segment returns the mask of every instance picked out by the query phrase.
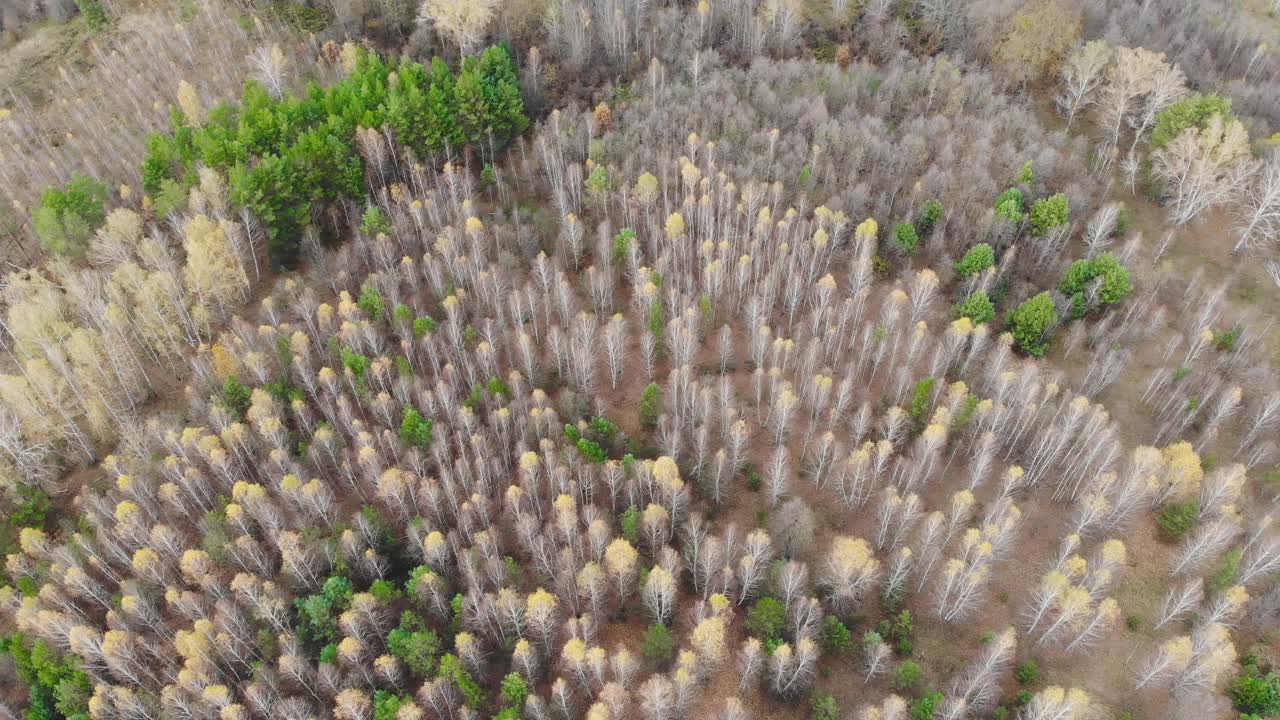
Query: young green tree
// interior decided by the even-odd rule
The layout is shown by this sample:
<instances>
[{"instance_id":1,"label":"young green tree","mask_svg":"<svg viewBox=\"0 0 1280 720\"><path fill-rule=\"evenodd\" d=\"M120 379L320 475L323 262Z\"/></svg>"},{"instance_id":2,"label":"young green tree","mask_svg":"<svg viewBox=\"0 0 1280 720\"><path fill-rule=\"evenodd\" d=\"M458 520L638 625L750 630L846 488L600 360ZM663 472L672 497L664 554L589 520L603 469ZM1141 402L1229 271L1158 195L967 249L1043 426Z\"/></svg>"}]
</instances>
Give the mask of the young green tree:
<instances>
[{"instance_id":1,"label":"young green tree","mask_svg":"<svg viewBox=\"0 0 1280 720\"><path fill-rule=\"evenodd\" d=\"M989 243L980 243L971 247L959 261L955 264L954 269L959 278L967 278L977 275L994 265L995 260L994 251Z\"/></svg>"},{"instance_id":2,"label":"young green tree","mask_svg":"<svg viewBox=\"0 0 1280 720\"><path fill-rule=\"evenodd\" d=\"M1049 292L1045 291L1025 301L1012 312L1009 319L1013 335L1020 349L1030 355L1039 357L1044 355L1048 348L1051 333L1059 321L1052 297Z\"/></svg>"},{"instance_id":3,"label":"young green tree","mask_svg":"<svg viewBox=\"0 0 1280 720\"><path fill-rule=\"evenodd\" d=\"M1132 286L1129 274L1126 268L1111 254L1104 254L1095 258L1077 260L1071 265L1058 288L1073 299L1072 315L1080 318L1089 311L1120 303L1131 292ZM1094 281L1101 276L1103 281L1095 293L1086 298L1086 291L1090 290Z\"/></svg>"},{"instance_id":4,"label":"young green tree","mask_svg":"<svg viewBox=\"0 0 1280 720\"><path fill-rule=\"evenodd\" d=\"M979 289L970 294L966 299L956 306L954 313L956 317L968 317L976 325L991 322L995 316L994 306L985 291Z\"/></svg>"},{"instance_id":5,"label":"young green tree","mask_svg":"<svg viewBox=\"0 0 1280 720\"><path fill-rule=\"evenodd\" d=\"M411 611L406 611L402 614L400 624L390 632L387 638L388 653L400 660L414 675L421 677L430 677L435 666L436 659L441 649L441 644L435 633L429 630L421 618Z\"/></svg>"},{"instance_id":6,"label":"young green tree","mask_svg":"<svg viewBox=\"0 0 1280 720\"><path fill-rule=\"evenodd\" d=\"M920 380L914 387L912 397L910 413L915 427L917 431L922 430L929 419L929 415L932 408L933 394L937 382L936 378L930 377Z\"/></svg>"},{"instance_id":7,"label":"young green tree","mask_svg":"<svg viewBox=\"0 0 1280 720\"><path fill-rule=\"evenodd\" d=\"M674 656L676 648L676 643L667 627L661 623L650 626L646 633L643 645L643 653L657 668L665 668Z\"/></svg>"},{"instance_id":8,"label":"young green tree","mask_svg":"<svg viewBox=\"0 0 1280 720\"><path fill-rule=\"evenodd\" d=\"M639 420L642 427L653 428L657 426L658 418L662 411L662 395L660 386L655 383L651 383L642 390L639 407Z\"/></svg>"},{"instance_id":9,"label":"young green tree","mask_svg":"<svg viewBox=\"0 0 1280 720\"><path fill-rule=\"evenodd\" d=\"M1030 214L1030 223L1032 235L1038 237L1043 236L1054 228L1066 225L1069 220L1069 204L1066 196L1060 192L1049 197L1037 200L1033 203Z\"/></svg>"},{"instance_id":10,"label":"young green tree","mask_svg":"<svg viewBox=\"0 0 1280 720\"><path fill-rule=\"evenodd\" d=\"M748 613L746 625L749 632L763 641L780 640L786 623L786 609L781 602L771 597L766 596L757 601Z\"/></svg>"},{"instance_id":11,"label":"young green tree","mask_svg":"<svg viewBox=\"0 0 1280 720\"><path fill-rule=\"evenodd\" d=\"M433 422L425 418L412 407L406 405L400 431L402 441L408 446L426 450L431 444L433 437Z\"/></svg>"},{"instance_id":12,"label":"young green tree","mask_svg":"<svg viewBox=\"0 0 1280 720\"><path fill-rule=\"evenodd\" d=\"M920 682L923 677L923 672L920 666L912 660L905 660L894 671L892 683L895 688L899 690L908 690L914 687Z\"/></svg>"},{"instance_id":13,"label":"young green tree","mask_svg":"<svg viewBox=\"0 0 1280 720\"><path fill-rule=\"evenodd\" d=\"M895 242L902 250L906 255L914 255L919 241L919 236L914 226L909 223L900 223L894 227L894 238Z\"/></svg>"},{"instance_id":14,"label":"young green tree","mask_svg":"<svg viewBox=\"0 0 1280 720\"><path fill-rule=\"evenodd\" d=\"M109 192L105 185L85 176L76 174L63 189L49 188L43 193L40 207L35 211L34 222L35 230L45 248L53 253L75 257L83 257L88 247L88 242L95 231L106 222L106 203L109 198Z\"/></svg>"},{"instance_id":15,"label":"young green tree","mask_svg":"<svg viewBox=\"0 0 1280 720\"><path fill-rule=\"evenodd\" d=\"M1009 188L998 196L995 206L995 211L997 215L1015 223L1021 222L1024 217L1023 209L1024 201L1023 193L1016 188Z\"/></svg>"}]
</instances>

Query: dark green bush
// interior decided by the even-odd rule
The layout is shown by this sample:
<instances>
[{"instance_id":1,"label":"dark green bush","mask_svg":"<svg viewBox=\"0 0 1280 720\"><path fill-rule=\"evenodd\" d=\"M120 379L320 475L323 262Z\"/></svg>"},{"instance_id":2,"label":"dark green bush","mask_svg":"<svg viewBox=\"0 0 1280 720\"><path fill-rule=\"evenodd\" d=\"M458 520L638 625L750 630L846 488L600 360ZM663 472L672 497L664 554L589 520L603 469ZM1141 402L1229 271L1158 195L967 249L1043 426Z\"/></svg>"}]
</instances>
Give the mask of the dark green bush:
<instances>
[{"instance_id":1,"label":"dark green bush","mask_svg":"<svg viewBox=\"0 0 1280 720\"><path fill-rule=\"evenodd\" d=\"M902 610L901 612L880 622L876 630L877 634L894 647L900 655L908 656L912 654L913 646L914 625L910 610Z\"/></svg>"},{"instance_id":2,"label":"dark green bush","mask_svg":"<svg viewBox=\"0 0 1280 720\"><path fill-rule=\"evenodd\" d=\"M1199 518L1200 509L1198 501L1194 499L1189 499L1178 502L1169 502L1156 514L1156 521L1165 540L1172 542L1178 541L1195 526Z\"/></svg>"},{"instance_id":3,"label":"dark green bush","mask_svg":"<svg viewBox=\"0 0 1280 720\"><path fill-rule=\"evenodd\" d=\"M371 206L364 213L362 217L361 227L361 231L368 236L375 236L379 234L389 234L391 231L391 224L390 220L382 210L375 206Z\"/></svg>"},{"instance_id":4,"label":"dark green bush","mask_svg":"<svg viewBox=\"0 0 1280 720\"><path fill-rule=\"evenodd\" d=\"M944 697L943 693L935 690L929 690L922 697L917 699L911 706L910 711L912 720L933 720L935 714L942 704Z\"/></svg>"},{"instance_id":5,"label":"dark green bush","mask_svg":"<svg viewBox=\"0 0 1280 720\"><path fill-rule=\"evenodd\" d=\"M639 407L639 420L641 425L646 428L656 428L659 416L662 412L662 397L661 388L655 383L651 383L642 390Z\"/></svg>"},{"instance_id":6,"label":"dark green bush","mask_svg":"<svg viewBox=\"0 0 1280 720\"><path fill-rule=\"evenodd\" d=\"M485 709L487 694L464 667L461 661L454 654L446 654L440 659L438 676L451 680L462 695L467 707L482 713Z\"/></svg>"},{"instance_id":7,"label":"dark green bush","mask_svg":"<svg viewBox=\"0 0 1280 720\"><path fill-rule=\"evenodd\" d=\"M836 700L831 694L824 692L816 692L811 696L810 707L809 720L839 720L840 716L839 706Z\"/></svg>"},{"instance_id":8,"label":"dark green bush","mask_svg":"<svg viewBox=\"0 0 1280 720\"><path fill-rule=\"evenodd\" d=\"M920 666L916 663L910 660L905 660L895 669L892 680L892 684L895 689L904 691L912 688L918 684L923 678L923 672Z\"/></svg>"},{"instance_id":9,"label":"dark green bush","mask_svg":"<svg viewBox=\"0 0 1280 720\"><path fill-rule=\"evenodd\" d=\"M833 615L827 615L823 619L821 638L822 645L825 650L834 654L845 654L852 648L852 634L846 625Z\"/></svg>"},{"instance_id":10,"label":"dark green bush","mask_svg":"<svg viewBox=\"0 0 1280 720\"><path fill-rule=\"evenodd\" d=\"M340 636L337 620L338 616L348 608L354 592L351 582L344 577L334 576L327 579L319 593L294 600L299 622L295 628L299 639L313 648L318 648L336 642Z\"/></svg>"},{"instance_id":11,"label":"dark green bush","mask_svg":"<svg viewBox=\"0 0 1280 720\"><path fill-rule=\"evenodd\" d=\"M373 704L374 708L373 720L395 720L398 712L403 704L412 701L410 697L396 695L383 689L379 689L374 692Z\"/></svg>"},{"instance_id":12,"label":"dark green bush","mask_svg":"<svg viewBox=\"0 0 1280 720\"><path fill-rule=\"evenodd\" d=\"M928 236L936 225L942 218L944 211L944 207L942 203L934 198L924 203L916 220L916 228L920 237Z\"/></svg>"},{"instance_id":13,"label":"dark green bush","mask_svg":"<svg viewBox=\"0 0 1280 720\"><path fill-rule=\"evenodd\" d=\"M747 615L746 626L749 632L762 640L777 639L781 638L783 630L786 624L786 609L782 603L771 597L764 597L757 601Z\"/></svg>"},{"instance_id":14,"label":"dark green bush","mask_svg":"<svg viewBox=\"0 0 1280 720\"><path fill-rule=\"evenodd\" d=\"M1033 660L1027 660L1016 667L1014 674L1015 678L1020 684L1027 685L1031 684L1037 681L1039 677L1039 672L1037 663Z\"/></svg>"},{"instance_id":15,"label":"dark green bush","mask_svg":"<svg viewBox=\"0 0 1280 720\"><path fill-rule=\"evenodd\" d=\"M1280 715L1280 676L1273 671L1263 676L1256 665L1250 664L1245 666L1244 671L1234 679L1228 688L1228 694L1237 710L1243 713L1250 713L1264 717Z\"/></svg>"},{"instance_id":16,"label":"dark green bush","mask_svg":"<svg viewBox=\"0 0 1280 720\"><path fill-rule=\"evenodd\" d=\"M238 419L243 419L251 403L251 389L245 386L235 376L230 376L224 381L220 398L221 404Z\"/></svg>"},{"instance_id":17,"label":"dark green bush","mask_svg":"<svg viewBox=\"0 0 1280 720\"><path fill-rule=\"evenodd\" d=\"M642 652L659 670L666 667L674 657L676 649L676 641L666 626L662 624L656 624L649 627L644 639Z\"/></svg>"},{"instance_id":18,"label":"dark green bush","mask_svg":"<svg viewBox=\"0 0 1280 720\"><path fill-rule=\"evenodd\" d=\"M12 658L18 680L27 687L28 697L26 720L89 720L88 705L93 692L88 677L78 668L73 656L61 656L42 639L32 641L19 633L0 639L0 654L8 654Z\"/></svg>"},{"instance_id":19,"label":"dark green bush","mask_svg":"<svg viewBox=\"0 0 1280 720\"><path fill-rule=\"evenodd\" d=\"M621 531L624 539L633 544L637 542L639 537L639 528L640 512L635 505L630 505L621 513L619 521Z\"/></svg>"}]
</instances>

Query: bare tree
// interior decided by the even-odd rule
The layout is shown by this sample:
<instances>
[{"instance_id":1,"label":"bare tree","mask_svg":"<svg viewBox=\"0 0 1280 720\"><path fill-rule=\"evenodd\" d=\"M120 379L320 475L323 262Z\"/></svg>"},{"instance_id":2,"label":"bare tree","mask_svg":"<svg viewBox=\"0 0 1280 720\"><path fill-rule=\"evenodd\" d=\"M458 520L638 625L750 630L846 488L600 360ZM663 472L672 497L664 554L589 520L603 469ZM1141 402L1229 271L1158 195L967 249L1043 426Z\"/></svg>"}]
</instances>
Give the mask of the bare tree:
<instances>
[{"instance_id":1,"label":"bare tree","mask_svg":"<svg viewBox=\"0 0 1280 720\"><path fill-rule=\"evenodd\" d=\"M1249 184L1244 191L1244 200L1241 206L1242 214L1237 224L1238 240L1231 250L1234 255L1257 244L1265 245L1272 244L1280 240L1280 155L1273 151L1268 157L1255 181Z\"/></svg>"},{"instance_id":2,"label":"bare tree","mask_svg":"<svg viewBox=\"0 0 1280 720\"><path fill-rule=\"evenodd\" d=\"M1186 224L1206 209L1234 200L1256 170L1258 162L1251 157L1247 132L1239 120L1214 115L1203 128L1190 128L1153 154L1153 173L1166 185L1166 195L1171 203L1171 220L1178 225Z\"/></svg>"},{"instance_id":3,"label":"bare tree","mask_svg":"<svg viewBox=\"0 0 1280 720\"><path fill-rule=\"evenodd\" d=\"M1062 91L1055 99L1059 111L1066 116L1068 130L1078 113L1096 101L1096 94L1103 82L1106 71L1114 56L1114 50L1103 40L1092 40L1078 47L1069 55L1060 72Z\"/></svg>"}]
</instances>

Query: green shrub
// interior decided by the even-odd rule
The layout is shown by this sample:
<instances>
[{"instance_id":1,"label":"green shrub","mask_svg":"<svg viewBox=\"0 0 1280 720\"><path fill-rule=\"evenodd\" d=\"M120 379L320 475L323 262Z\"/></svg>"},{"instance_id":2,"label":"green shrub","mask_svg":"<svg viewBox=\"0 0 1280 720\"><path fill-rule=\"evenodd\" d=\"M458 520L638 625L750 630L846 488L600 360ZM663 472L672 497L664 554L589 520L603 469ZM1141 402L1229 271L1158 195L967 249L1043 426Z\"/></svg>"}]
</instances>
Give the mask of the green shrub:
<instances>
[{"instance_id":1,"label":"green shrub","mask_svg":"<svg viewBox=\"0 0 1280 720\"><path fill-rule=\"evenodd\" d=\"M1024 197L1021 191L1016 188L1009 188L998 196L995 206L996 215L1015 223L1021 222L1024 217L1023 211Z\"/></svg>"},{"instance_id":2,"label":"green shrub","mask_svg":"<svg viewBox=\"0 0 1280 720\"><path fill-rule=\"evenodd\" d=\"M612 247L611 262L615 265L622 266L630 255L630 250L636 236L635 230L629 228L624 228L614 237Z\"/></svg>"},{"instance_id":3,"label":"green shrub","mask_svg":"<svg viewBox=\"0 0 1280 720\"><path fill-rule=\"evenodd\" d=\"M954 313L956 317L967 317L976 325L988 323L994 320L995 316L994 306L985 291L979 289L970 294L963 302L956 306Z\"/></svg>"},{"instance_id":4,"label":"green shrub","mask_svg":"<svg viewBox=\"0 0 1280 720\"><path fill-rule=\"evenodd\" d=\"M251 403L251 389L245 386L233 375L224 380L220 400L222 405L238 419L243 419Z\"/></svg>"},{"instance_id":5,"label":"green shrub","mask_svg":"<svg viewBox=\"0 0 1280 720\"><path fill-rule=\"evenodd\" d=\"M895 689L903 691L911 689L919 683L923 677L923 672L920 666L916 663L910 660L905 660L895 669L892 680L892 684Z\"/></svg>"},{"instance_id":6,"label":"green shrub","mask_svg":"<svg viewBox=\"0 0 1280 720\"><path fill-rule=\"evenodd\" d=\"M376 320L382 317L385 311L385 305L380 294L371 282L366 282L362 288L357 304L369 320Z\"/></svg>"},{"instance_id":7,"label":"green shrub","mask_svg":"<svg viewBox=\"0 0 1280 720\"><path fill-rule=\"evenodd\" d=\"M389 234L392 228L390 219L387 216L379 207L371 206L363 213L361 225L361 231L366 235L371 237L381 234Z\"/></svg>"},{"instance_id":8,"label":"green shrub","mask_svg":"<svg viewBox=\"0 0 1280 720\"><path fill-rule=\"evenodd\" d=\"M1028 160L1023 165L1019 173L1017 181L1020 185L1029 187L1035 183L1035 175L1032 162Z\"/></svg>"},{"instance_id":9,"label":"green shrub","mask_svg":"<svg viewBox=\"0 0 1280 720\"><path fill-rule=\"evenodd\" d=\"M1179 540L1194 527L1199 518L1200 507L1197 499L1189 499L1178 502L1169 502L1157 513L1156 520L1162 535L1166 541L1174 542Z\"/></svg>"},{"instance_id":10,"label":"green shrub","mask_svg":"<svg viewBox=\"0 0 1280 720\"><path fill-rule=\"evenodd\" d=\"M1051 229L1066 225L1069 220L1069 205L1067 197L1060 192L1049 197L1036 200L1032 205L1030 215L1031 234L1037 237L1045 235Z\"/></svg>"},{"instance_id":11,"label":"green shrub","mask_svg":"<svg viewBox=\"0 0 1280 720\"><path fill-rule=\"evenodd\" d=\"M88 705L93 692L89 679L77 666L73 655L61 656L42 639L30 640L22 633L0 638L0 654L10 654L18 680L28 688L28 702L26 720L89 720Z\"/></svg>"},{"instance_id":12,"label":"green shrub","mask_svg":"<svg viewBox=\"0 0 1280 720\"><path fill-rule=\"evenodd\" d=\"M639 537L639 528L640 512L635 505L630 505L621 513L619 523L623 537L629 542L633 544L637 542Z\"/></svg>"},{"instance_id":13,"label":"green shrub","mask_svg":"<svg viewBox=\"0 0 1280 720\"><path fill-rule=\"evenodd\" d=\"M916 220L916 228L920 236L928 236L941 218L942 219L944 212L944 207L942 203L934 198L924 203Z\"/></svg>"},{"instance_id":14,"label":"green shrub","mask_svg":"<svg viewBox=\"0 0 1280 720\"><path fill-rule=\"evenodd\" d=\"M501 693L504 705L508 708L514 708L522 711L530 691L528 682L522 675L516 672L511 672L504 677L501 686Z\"/></svg>"},{"instance_id":15,"label":"green shrub","mask_svg":"<svg viewBox=\"0 0 1280 720\"><path fill-rule=\"evenodd\" d=\"M646 633L643 645L643 654L659 669L665 668L675 656L676 642L667 627L661 623L650 626Z\"/></svg>"},{"instance_id":16,"label":"green shrub","mask_svg":"<svg viewBox=\"0 0 1280 720\"><path fill-rule=\"evenodd\" d=\"M33 528L40 529L45 526L48 513L51 507L50 499L47 493L37 487L18 484L16 488L17 502L8 519L10 526L16 528Z\"/></svg>"},{"instance_id":17,"label":"green shrub","mask_svg":"<svg viewBox=\"0 0 1280 720\"><path fill-rule=\"evenodd\" d=\"M1238 566L1244 551L1240 548L1234 548L1224 555L1208 580L1206 588L1211 595L1216 595L1223 592L1235 584L1238 574Z\"/></svg>"},{"instance_id":18,"label":"green shrub","mask_svg":"<svg viewBox=\"0 0 1280 720\"><path fill-rule=\"evenodd\" d=\"M374 691L373 705L374 709L373 720L395 720L401 706L412 699L407 696L399 696L382 689Z\"/></svg>"},{"instance_id":19,"label":"green shrub","mask_svg":"<svg viewBox=\"0 0 1280 720\"><path fill-rule=\"evenodd\" d=\"M1217 95L1198 95L1173 103L1157 114L1155 124L1151 134L1151 145L1157 149L1163 148L1185 130L1191 128L1202 127L1214 115L1222 115L1228 118L1231 114L1231 100Z\"/></svg>"},{"instance_id":20,"label":"green shrub","mask_svg":"<svg viewBox=\"0 0 1280 720\"><path fill-rule=\"evenodd\" d=\"M106 11L106 7L102 0L76 0L76 4L81 14L90 30L96 33L104 29L108 23L108 16Z\"/></svg>"},{"instance_id":21,"label":"green shrub","mask_svg":"<svg viewBox=\"0 0 1280 720\"><path fill-rule=\"evenodd\" d=\"M649 383L642 392L639 405L639 419L641 426L650 429L656 427L658 419L662 412L662 397L661 388L655 383Z\"/></svg>"},{"instance_id":22,"label":"green shrub","mask_svg":"<svg viewBox=\"0 0 1280 720\"><path fill-rule=\"evenodd\" d=\"M968 278L979 274L989 268L994 266L995 260L994 250L989 243L979 243L969 248L964 255L953 267L959 278Z\"/></svg>"},{"instance_id":23,"label":"green shrub","mask_svg":"<svg viewBox=\"0 0 1280 720\"><path fill-rule=\"evenodd\" d=\"M1241 330L1237 326L1225 331L1213 331L1213 341L1216 348L1222 352L1233 352L1241 335Z\"/></svg>"},{"instance_id":24,"label":"green shrub","mask_svg":"<svg viewBox=\"0 0 1280 720\"><path fill-rule=\"evenodd\" d=\"M576 444L578 451L588 462L596 464L602 464L606 462L608 456L604 449L597 443L591 440L584 438L579 438Z\"/></svg>"},{"instance_id":25,"label":"green shrub","mask_svg":"<svg viewBox=\"0 0 1280 720\"><path fill-rule=\"evenodd\" d=\"M919 237L914 227L908 223L900 223L894 227L894 239L896 243L903 251L906 255L914 255L919 241Z\"/></svg>"},{"instance_id":26,"label":"green shrub","mask_svg":"<svg viewBox=\"0 0 1280 720\"><path fill-rule=\"evenodd\" d=\"M437 323L432 318L424 316L414 319L413 328L414 339L420 339L430 333L434 332L437 327Z\"/></svg>"},{"instance_id":27,"label":"green shrub","mask_svg":"<svg viewBox=\"0 0 1280 720\"><path fill-rule=\"evenodd\" d=\"M296 629L297 637L315 649L339 640L338 616L348 608L354 592L351 582L344 577L334 576L327 579L322 587L321 592L294 600L298 618Z\"/></svg>"},{"instance_id":28,"label":"green shrub","mask_svg":"<svg viewBox=\"0 0 1280 720\"><path fill-rule=\"evenodd\" d=\"M782 603L771 597L766 596L757 601L748 614L746 622L746 627L751 634L763 640L782 638L782 632L786 624L786 608Z\"/></svg>"},{"instance_id":29,"label":"green shrub","mask_svg":"<svg viewBox=\"0 0 1280 720\"><path fill-rule=\"evenodd\" d=\"M430 447L433 439L433 421L424 418L414 407L405 406L400 432L401 440L408 446L425 450Z\"/></svg>"},{"instance_id":30,"label":"green shrub","mask_svg":"<svg viewBox=\"0 0 1280 720\"><path fill-rule=\"evenodd\" d=\"M388 605L401 597L401 592L394 582L384 579L374 580L368 591L383 605Z\"/></svg>"},{"instance_id":31,"label":"green shrub","mask_svg":"<svg viewBox=\"0 0 1280 720\"><path fill-rule=\"evenodd\" d=\"M440 659L438 676L451 680L462 695L467 707L482 713L485 709L487 694L464 667L460 660L454 654L446 654Z\"/></svg>"},{"instance_id":32,"label":"green shrub","mask_svg":"<svg viewBox=\"0 0 1280 720\"><path fill-rule=\"evenodd\" d=\"M106 186L85 176L76 173L63 189L49 188L43 192L39 208L35 211L34 224L35 230L45 248L55 254L83 257L88 249L88 244L95 231L105 223L106 215L105 205L109 198L109 192Z\"/></svg>"},{"instance_id":33,"label":"green shrub","mask_svg":"<svg viewBox=\"0 0 1280 720\"><path fill-rule=\"evenodd\" d=\"M1039 679L1039 672L1037 664L1034 660L1027 660L1016 667L1014 674L1015 678L1020 684L1027 685L1034 683Z\"/></svg>"},{"instance_id":34,"label":"green shrub","mask_svg":"<svg viewBox=\"0 0 1280 720\"><path fill-rule=\"evenodd\" d=\"M1256 665L1246 665L1243 672L1232 681L1228 688L1228 694L1237 710L1243 713L1249 713L1264 717L1280 715L1280 676L1273 671L1262 676Z\"/></svg>"},{"instance_id":35,"label":"green shrub","mask_svg":"<svg viewBox=\"0 0 1280 720\"><path fill-rule=\"evenodd\" d=\"M932 407L933 395L937 382L936 378L929 377L920 381L914 386L910 410L910 414L917 432L924 428L929 419L929 414Z\"/></svg>"},{"instance_id":36,"label":"green shrub","mask_svg":"<svg viewBox=\"0 0 1280 720\"><path fill-rule=\"evenodd\" d=\"M1135 614L1129 614L1126 618L1126 627L1133 632L1137 632L1142 627L1142 618Z\"/></svg>"},{"instance_id":37,"label":"green shrub","mask_svg":"<svg viewBox=\"0 0 1280 720\"><path fill-rule=\"evenodd\" d=\"M1076 310L1074 296L1081 295L1080 303L1084 302L1083 293L1097 277L1103 277L1102 284L1097 294L1098 306L1103 307L1119 303L1132 291L1132 285L1128 271L1112 254L1104 254L1092 259L1083 259L1075 261L1070 267L1058 288L1065 294L1073 297L1073 315L1081 316L1093 308L1083 306L1079 311Z\"/></svg>"},{"instance_id":38,"label":"green shrub","mask_svg":"<svg viewBox=\"0 0 1280 720\"><path fill-rule=\"evenodd\" d=\"M1050 333L1059 321L1050 292L1045 291L1023 302L1009 317L1013 335L1020 349L1030 355L1043 356L1047 351L1050 339Z\"/></svg>"},{"instance_id":39,"label":"green shrub","mask_svg":"<svg viewBox=\"0 0 1280 720\"><path fill-rule=\"evenodd\" d=\"M917 699L911 706L910 711L912 720L933 720L935 713L942 704L944 697L943 693L935 690L929 690L922 697Z\"/></svg>"},{"instance_id":40,"label":"green shrub","mask_svg":"<svg viewBox=\"0 0 1280 720\"><path fill-rule=\"evenodd\" d=\"M839 720L840 716L839 706L836 700L831 694L824 692L816 692L811 696L810 707L809 720Z\"/></svg>"},{"instance_id":41,"label":"green shrub","mask_svg":"<svg viewBox=\"0 0 1280 720\"><path fill-rule=\"evenodd\" d=\"M852 634L846 625L833 615L828 615L823 618L821 637L821 642L823 647L827 652L835 654L846 654L852 647Z\"/></svg>"},{"instance_id":42,"label":"green shrub","mask_svg":"<svg viewBox=\"0 0 1280 720\"><path fill-rule=\"evenodd\" d=\"M909 610L904 610L888 619L883 620L878 624L876 633L893 646L900 655L908 656L912 653L913 647L914 623Z\"/></svg>"},{"instance_id":43,"label":"green shrub","mask_svg":"<svg viewBox=\"0 0 1280 720\"><path fill-rule=\"evenodd\" d=\"M356 352L352 349L344 346L340 350L340 357L343 367L351 371L359 382L363 383L364 375L370 364L369 359L365 356Z\"/></svg>"}]
</instances>

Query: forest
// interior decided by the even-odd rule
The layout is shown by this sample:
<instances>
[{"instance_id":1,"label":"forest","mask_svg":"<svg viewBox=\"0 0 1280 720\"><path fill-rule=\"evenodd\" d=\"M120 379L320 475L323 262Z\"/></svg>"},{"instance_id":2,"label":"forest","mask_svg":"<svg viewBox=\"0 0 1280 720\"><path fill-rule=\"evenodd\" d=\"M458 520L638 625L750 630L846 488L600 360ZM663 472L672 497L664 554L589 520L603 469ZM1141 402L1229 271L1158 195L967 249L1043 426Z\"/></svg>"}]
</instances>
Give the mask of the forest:
<instances>
[{"instance_id":1,"label":"forest","mask_svg":"<svg viewBox=\"0 0 1280 720\"><path fill-rule=\"evenodd\" d=\"M1251 0L14 0L0 17L0 720L1254 720L1280 716L1280 128L1280 1Z\"/></svg>"}]
</instances>

